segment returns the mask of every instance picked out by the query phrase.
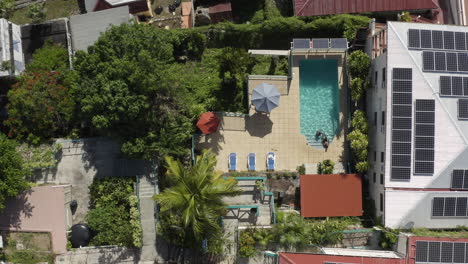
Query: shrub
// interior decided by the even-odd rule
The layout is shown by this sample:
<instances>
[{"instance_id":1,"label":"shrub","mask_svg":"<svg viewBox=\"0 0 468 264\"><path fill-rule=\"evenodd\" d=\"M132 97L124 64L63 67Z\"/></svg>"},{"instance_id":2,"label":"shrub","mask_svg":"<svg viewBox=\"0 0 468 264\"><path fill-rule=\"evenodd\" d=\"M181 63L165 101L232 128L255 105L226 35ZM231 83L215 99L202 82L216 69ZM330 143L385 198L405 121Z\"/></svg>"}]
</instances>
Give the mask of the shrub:
<instances>
[{"instance_id":1,"label":"shrub","mask_svg":"<svg viewBox=\"0 0 468 264\"><path fill-rule=\"evenodd\" d=\"M394 244L397 243L398 239L398 232L397 230L393 230L389 228L382 228L383 230L380 245L383 249L388 249L386 250L392 249Z\"/></svg>"},{"instance_id":2,"label":"shrub","mask_svg":"<svg viewBox=\"0 0 468 264\"><path fill-rule=\"evenodd\" d=\"M299 166L298 165L296 169L297 171L300 175L304 175L305 173L305 165L303 164Z\"/></svg>"},{"instance_id":3,"label":"shrub","mask_svg":"<svg viewBox=\"0 0 468 264\"><path fill-rule=\"evenodd\" d=\"M322 162L321 161L318 165L318 174L332 174L333 172L335 163L332 161L327 159Z\"/></svg>"},{"instance_id":4,"label":"shrub","mask_svg":"<svg viewBox=\"0 0 468 264\"><path fill-rule=\"evenodd\" d=\"M352 132L348 134L348 140L350 141L351 147L359 162L360 161L365 161L367 160L368 150L367 151L368 145L368 138L365 134L358 130L353 130Z\"/></svg>"},{"instance_id":5,"label":"shrub","mask_svg":"<svg viewBox=\"0 0 468 264\"><path fill-rule=\"evenodd\" d=\"M367 172L370 166L369 162L367 161L361 161L357 163L356 164L356 168L357 172L362 173Z\"/></svg>"},{"instance_id":6,"label":"shrub","mask_svg":"<svg viewBox=\"0 0 468 264\"><path fill-rule=\"evenodd\" d=\"M32 18L33 23L37 23L42 21L44 20L46 16L45 12L44 3L34 3L30 5L29 5L27 10L27 14L26 14L31 20Z\"/></svg>"},{"instance_id":7,"label":"shrub","mask_svg":"<svg viewBox=\"0 0 468 264\"><path fill-rule=\"evenodd\" d=\"M367 134L369 126L368 123L367 119L366 114L364 111L360 110L356 110L353 115L352 123L352 127L356 130L358 130L362 132L363 134Z\"/></svg>"},{"instance_id":8,"label":"shrub","mask_svg":"<svg viewBox=\"0 0 468 264\"><path fill-rule=\"evenodd\" d=\"M353 79L352 79L350 84L351 88L351 97L352 101L357 102L360 100L364 93L364 80L360 78L355 78Z\"/></svg>"},{"instance_id":9,"label":"shrub","mask_svg":"<svg viewBox=\"0 0 468 264\"><path fill-rule=\"evenodd\" d=\"M239 248L238 252L240 257L249 257L254 256L256 252L255 245L255 241L252 235L251 231L247 230L243 232L242 232L239 239Z\"/></svg>"},{"instance_id":10,"label":"shrub","mask_svg":"<svg viewBox=\"0 0 468 264\"><path fill-rule=\"evenodd\" d=\"M349 72L352 78L359 78L363 80L365 80L366 79L369 72L371 62L369 56L360 50L357 50L350 54L347 61L348 65Z\"/></svg>"}]
</instances>

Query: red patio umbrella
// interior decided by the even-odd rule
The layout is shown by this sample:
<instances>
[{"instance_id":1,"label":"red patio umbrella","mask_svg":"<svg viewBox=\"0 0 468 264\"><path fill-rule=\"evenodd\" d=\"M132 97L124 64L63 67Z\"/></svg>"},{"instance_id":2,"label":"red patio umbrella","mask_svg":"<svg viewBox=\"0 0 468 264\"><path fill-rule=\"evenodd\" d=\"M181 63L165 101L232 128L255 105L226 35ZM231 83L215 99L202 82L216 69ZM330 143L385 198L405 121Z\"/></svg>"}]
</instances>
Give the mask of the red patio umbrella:
<instances>
[{"instance_id":1,"label":"red patio umbrella","mask_svg":"<svg viewBox=\"0 0 468 264\"><path fill-rule=\"evenodd\" d=\"M203 134L208 134L216 132L220 121L216 115L212 112L208 112L200 115L199 121L197 123L197 127L201 130Z\"/></svg>"}]
</instances>

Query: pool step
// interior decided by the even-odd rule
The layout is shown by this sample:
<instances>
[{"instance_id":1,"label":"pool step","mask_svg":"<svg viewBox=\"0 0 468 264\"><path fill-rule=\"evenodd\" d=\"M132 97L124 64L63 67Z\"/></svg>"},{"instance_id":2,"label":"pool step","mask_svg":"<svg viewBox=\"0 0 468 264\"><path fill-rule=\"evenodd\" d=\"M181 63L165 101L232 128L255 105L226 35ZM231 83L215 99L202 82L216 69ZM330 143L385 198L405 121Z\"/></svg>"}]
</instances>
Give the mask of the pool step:
<instances>
[{"instance_id":1,"label":"pool step","mask_svg":"<svg viewBox=\"0 0 468 264\"><path fill-rule=\"evenodd\" d=\"M316 140L315 135L306 135L307 144L313 147L320 149L324 149L321 139ZM332 139L329 139L329 144L333 143L332 142Z\"/></svg>"}]
</instances>

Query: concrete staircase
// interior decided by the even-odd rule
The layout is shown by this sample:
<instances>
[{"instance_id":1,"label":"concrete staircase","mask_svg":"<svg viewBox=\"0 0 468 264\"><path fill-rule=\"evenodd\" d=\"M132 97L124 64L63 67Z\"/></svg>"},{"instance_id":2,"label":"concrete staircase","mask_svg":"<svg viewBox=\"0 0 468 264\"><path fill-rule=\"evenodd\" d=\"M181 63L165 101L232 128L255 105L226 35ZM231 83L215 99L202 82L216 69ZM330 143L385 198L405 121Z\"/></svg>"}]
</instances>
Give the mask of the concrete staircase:
<instances>
[{"instance_id":1,"label":"concrete staircase","mask_svg":"<svg viewBox=\"0 0 468 264\"><path fill-rule=\"evenodd\" d=\"M140 220L143 231L142 245L140 259L140 264L153 263L156 259L158 257L156 249L156 231L155 208L155 203L152 198L155 193L155 186L153 180L146 177L140 177L138 185L138 196L140 204Z\"/></svg>"}]
</instances>

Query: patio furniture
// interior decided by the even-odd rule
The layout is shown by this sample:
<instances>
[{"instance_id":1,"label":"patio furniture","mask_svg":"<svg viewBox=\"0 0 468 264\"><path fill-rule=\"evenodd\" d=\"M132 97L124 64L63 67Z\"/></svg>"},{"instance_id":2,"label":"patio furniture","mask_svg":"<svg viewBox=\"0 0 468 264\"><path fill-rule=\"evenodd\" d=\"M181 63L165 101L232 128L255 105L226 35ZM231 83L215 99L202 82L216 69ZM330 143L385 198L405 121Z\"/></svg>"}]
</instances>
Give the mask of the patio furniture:
<instances>
[{"instance_id":1,"label":"patio furniture","mask_svg":"<svg viewBox=\"0 0 468 264\"><path fill-rule=\"evenodd\" d=\"M236 171L237 169L237 154L235 153L230 153L229 156L228 162L228 166L230 171Z\"/></svg>"},{"instance_id":2,"label":"patio furniture","mask_svg":"<svg viewBox=\"0 0 468 264\"><path fill-rule=\"evenodd\" d=\"M273 109L279 106L280 94L275 86L270 84L262 83L253 89L251 101L255 107L257 111L270 113Z\"/></svg>"},{"instance_id":3,"label":"patio furniture","mask_svg":"<svg viewBox=\"0 0 468 264\"><path fill-rule=\"evenodd\" d=\"M255 153L249 153L248 158L248 170L251 171L256 171L256 157Z\"/></svg>"},{"instance_id":4,"label":"patio furniture","mask_svg":"<svg viewBox=\"0 0 468 264\"><path fill-rule=\"evenodd\" d=\"M268 152L267 155L267 170L273 171L274 169L275 171L275 153L273 152Z\"/></svg>"}]
</instances>

